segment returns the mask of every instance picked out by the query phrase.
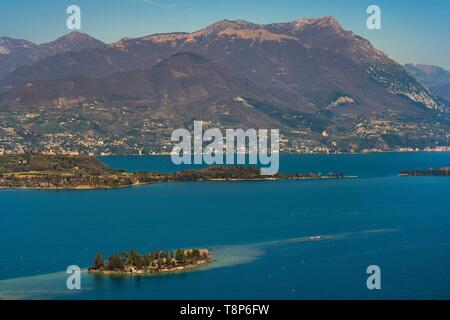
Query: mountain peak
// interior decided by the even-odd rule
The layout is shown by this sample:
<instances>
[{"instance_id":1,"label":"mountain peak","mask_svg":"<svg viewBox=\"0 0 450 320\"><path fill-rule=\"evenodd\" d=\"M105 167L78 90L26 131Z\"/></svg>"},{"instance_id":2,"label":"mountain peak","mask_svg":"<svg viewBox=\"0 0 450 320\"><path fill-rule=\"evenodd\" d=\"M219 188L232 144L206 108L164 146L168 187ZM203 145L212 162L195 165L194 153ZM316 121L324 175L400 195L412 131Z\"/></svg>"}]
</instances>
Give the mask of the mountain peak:
<instances>
[{"instance_id":1,"label":"mountain peak","mask_svg":"<svg viewBox=\"0 0 450 320\"><path fill-rule=\"evenodd\" d=\"M69 33L62 36L51 42L47 43L48 44L54 44L66 42L73 42L71 43L78 42L88 42L100 44L104 44L104 43L89 35L85 33L77 32L79 31L73 31Z\"/></svg>"},{"instance_id":2,"label":"mountain peak","mask_svg":"<svg viewBox=\"0 0 450 320\"><path fill-rule=\"evenodd\" d=\"M298 29L302 28L306 26L314 26L324 28L332 28L336 30L342 30L342 28L339 22L335 17L331 16L322 16L324 17L314 18L306 18L298 19L292 22L291 24L292 24Z\"/></svg>"},{"instance_id":3,"label":"mountain peak","mask_svg":"<svg viewBox=\"0 0 450 320\"><path fill-rule=\"evenodd\" d=\"M207 36L209 35L216 34L229 28L234 29L240 29L243 27L237 23L230 20L224 19L211 24L204 28L199 30L193 34Z\"/></svg>"},{"instance_id":4,"label":"mountain peak","mask_svg":"<svg viewBox=\"0 0 450 320\"><path fill-rule=\"evenodd\" d=\"M244 20L233 20L223 19L212 24L196 32L198 34L200 33L208 35L209 34L215 34L223 31L227 29L232 29L237 30L250 28L252 29L258 27L258 25Z\"/></svg>"},{"instance_id":5,"label":"mountain peak","mask_svg":"<svg viewBox=\"0 0 450 320\"><path fill-rule=\"evenodd\" d=\"M446 70L440 66L423 64L415 64L409 63L405 65L405 67L410 68L415 68L425 73L430 74L441 72L446 72Z\"/></svg>"},{"instance_id":6,"label":"mountain peak","mask_svg":"<svg viewBox=\"0 0 450 320\"><path fill-rule=\"evenodd\" d=\"M435 65L417 64L413 64L409 63L404 65L405 70L413 77L417 79L420 83L429 89L432 93L445 99L450 102L450 72L441 67Z\"/></svg>"},{"instance_id":7,"label":"mountain peak","mask_svg":"<svg viewBox=\"0 0 450 320\"><path fill-rule=\"evenodd\" d=\"M22 45L20 44L27 45L35 45L35 44L29 41L21 39L17 39L5 36L1 36L3 37L0 37L0 45L5 44L17 44Z\"/></svg>"},{"instance_id":8,"label":"mountain peak","mask_svg":"<svg viewBox=\"0 0 450 320\"><path fill-rule=\"evenodd\" d=\"M54 53L61 53L71 51L79 51L85 49L92 49L101 47L106 45L102 42L94 38L87 34L76 31L73 31L56 39L54 41L42 44L41 47Z\"/></svg>"},{"instance_id":9,"label":"mountain peak","mask_svg":"<svg viewBox=\"0 0 450 320\"><path fill-rule=\"evenodd\" d=\"M59 38L61 39L65 39L74 41L75 40L80 40L93 39L92 37L87 34L81 32L75 31L73 31Z\"/></svg>"},{"instance_id":10,"label":"mountain peak","mask_svg":"<svg viewBox=\"0 0 450 320\"><path fill-rule=\"evenodd\" d=\"M242 39L256 41L279 41L296 39L287 35L273 33L263 27L265 26L242 20L236 20L232 21L228 20L221 20L211 25L210 25L205 28L198 31L193 34L194 37L215 37L215 36L240 38Z\"/></svg>"},{"instance_id":11,"label":"mountain peak","mask_svg":"<svg viewBox=\"0 0 450 320\"><path fill-rule=\"evenodd\" d=\"M397 63L372 46L367 40L341 28L335 17L324 17L263 25L240 20L221 20L197 32L160 34L127 40L97 49L57 54L66 45L77 49L89 42L89 36L76 32L67 35L55 43L53 50L43 50L42 46L19 51L15 63L0 65L0 75L7 74L0 84L4 92L0 98L0 107L39 107L88 103L98 103L99 107L118 106L149 106L147 114L137 114L141 120L157 113L164 119L176 119L173 125L183 124L189 119L203 119L226 126L247 125L254 127L276 127L305 132L304 138L315 144L336 142L336 147L343 150L397 147L421 141L430 145L448 141L446 134L449 130L446 98L447 82L433 80L432 84L439 84L439 88L432 87L442 100L431 94ZM119 121L113 130L128 135L128 127ZM0 50L12 57L15 52L8 47ZM329 132L330 140L323 139L322 132ZM101 134L97 126L86 129ZM2 55L3 61L9 63L12 58ZM435 126L438 120L446 132ZM22 58L23 52L27 53L26 59Z\"/></svg>"}]
</instances>

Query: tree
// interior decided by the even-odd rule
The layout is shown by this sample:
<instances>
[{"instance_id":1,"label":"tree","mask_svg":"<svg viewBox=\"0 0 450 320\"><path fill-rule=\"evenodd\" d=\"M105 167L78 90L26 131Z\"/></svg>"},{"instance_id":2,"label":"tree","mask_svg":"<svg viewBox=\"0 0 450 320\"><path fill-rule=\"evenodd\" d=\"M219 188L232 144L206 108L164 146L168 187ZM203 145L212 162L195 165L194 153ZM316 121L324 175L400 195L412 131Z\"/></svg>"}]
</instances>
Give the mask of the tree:
<instances>
[{"instance_id":1,"label":"tree","mask_svg":"<svg viewBox=\"0 0 450 320\"><path fill-rule=\"evenodd\" d=\"M109 258L108 265L108 269L113 271L114 270L124 270L125 266L124 260L123 259L120 255L116 254L114 254Z\"/></svg>"},{"instance_id":2,"label":"tree","mask_svg":"<svg viewBox=\"0 0 450 320\"><path fill-rule=\"evenodd\" d=\"M176 252L175 258L178 263L182 263L183 262L185 258L183 250L177 249Z\"/></svg>"},{"instance_id":3,"label":"tree","mask_svg":"<svg viewBox=\"0 0 450 320\"><path fill-rule=\"evenodd\" d=\"M136 265L136 261L137 257L140 257L139 253L135 250L133 250L129 253L128 258L127 264L130 265L134 266Z\"/></svg>"},{"instance_id":4,"label":"tree","mask_svg":"<svg viewBox=\"0 0 450 320\"><path fill-rule=\"evenodd\" d=\"M138 255L138 256L135 257L134 266L138 269L142 269L143 265L143 261L142 257Z\"/></svg>"},{"instance_id":5,"label":"tree","mask_svg":"<svg viewBox=\"0 0 450 320\"><path fill-rule=\"evenodd\" d=\"M100 268L104 267L104 259L102 254L101 253L97 253L94 259L92 268L95 270L102 269Z\"/></svg>"},{"instance_id":6,"label":"tree","mask_svg":"<svg viewBox=\"0 0 450 320\"><path fill-rule=\"evenodd\" d=\"M151 256L149 254L145 254L142 259L142 263L143 267L147 268L151 265L152 259L151 261Z\"/></svg>"}]
</instances>

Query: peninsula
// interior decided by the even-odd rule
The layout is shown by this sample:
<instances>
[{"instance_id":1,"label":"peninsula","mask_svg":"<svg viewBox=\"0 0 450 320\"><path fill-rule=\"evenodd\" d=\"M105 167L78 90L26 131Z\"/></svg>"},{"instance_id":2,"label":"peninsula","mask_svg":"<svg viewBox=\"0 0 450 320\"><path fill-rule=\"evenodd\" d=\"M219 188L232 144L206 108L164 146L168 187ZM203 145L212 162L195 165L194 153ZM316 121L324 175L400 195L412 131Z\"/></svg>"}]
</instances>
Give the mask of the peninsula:
<instances>
[{"instance_id":1,"label":"peninsula","mask_svg":"<svg viewBox=\"0 0 450 320\"><path fill-rule=\"evenodd\" d=\"M213 252L207 249L178 249L175 251L155 251L141 255L135 250L118 254L112 254L106 262L101 253L97 253L93 261L93 265L87 271L91 273L110 274L112 275L117 274L139 274L143 275L148 274L189 271L203 266L212 262L212 258Z\"/></svg>"},{"instance_id":2,"label":"peninsula","mask_svg":"<svg viewBox=\"0 0 450 320\"><path fill-rule=\"evenodd\" d=\"M168 182L221 181L248 181L271 180L339 178L344 178L344 174L333 174L323 175L316 173L278 174L271 176L262 176L258 167L242 166L212 166L201 169L185 170L173 173L141 172L130 172L110 168L94 157L86 156L48 155L31 153L16 155L6 155L0 156L0 188L19 188L61 190L76 190L99 189L128 187L156 183Z\"/></svg>"},{"instance_id":3,"label":"peninsula","mask_svg":"<svg viewBox=\"0 0 450 320\"><path fill-rule=\"evenodd\" d=\"M402 176L450 176L450 167L445 167L441 168L437 168L433 169L434 168L422 170L405 170L400 172L401 177Z\"/></svg>"}]
</instances>

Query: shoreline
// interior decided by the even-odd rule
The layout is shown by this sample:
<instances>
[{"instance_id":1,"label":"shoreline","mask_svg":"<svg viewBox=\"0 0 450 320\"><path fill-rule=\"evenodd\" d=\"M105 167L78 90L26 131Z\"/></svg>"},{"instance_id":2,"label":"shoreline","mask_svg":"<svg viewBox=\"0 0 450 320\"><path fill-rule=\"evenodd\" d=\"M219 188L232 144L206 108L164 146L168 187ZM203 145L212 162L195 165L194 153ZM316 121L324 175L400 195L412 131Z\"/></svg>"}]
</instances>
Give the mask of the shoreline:
<instances>
[{"instance_id":1,"label":"shoreline","mask_svg":"<svg viewBox=\"0 0 450 320\"><path fill-rule=\"evenodd\" d=\"M324 152L280 152L279 155L364 155L371 154L394 153L450 153L450 149L448 150L409 150L405 151L395 150L375 151L361 152L332 152L328 153ZM158 153L154 154L125 154L93 155L95 157L105 158L110 157L152 157L167 156L171 156L171 153ZM248 153L244 154L248 156ZM450 146L447 147L450 148Z\"/></svg>"},{"instance_id":2,"label":"shoreline","mask_svg":"<svg viewBox=\"0 0 450 320\"><path fill-rule=\"evenodd\" d=\"M330 172L325 175L315 172L278 173L271 175L264 175L260 168L255 166L237 165L208 166L204 167L163 173L151 171L143 171L129 172L123 169L112 169L95 157L89 156L66 156L62 155L52 156L31 153L24 155L0 156L0 189L62 190L89 190L126 188L161 183L186 182L222 182L294 180L317 179L333 179L348 178L341 172Z\"/></svg>"},{"instance_id":3,"label":"shoreline","mask_svg":"<svg viewBox=\"0 0 450 320\"><path fill-rule=\"evenodd\" d=\"M199 262L195 265L182 266L171 268L165 268L158 271L148 271L144 270L128 271L98 270L93 270L85 269L90 274L100 276L157 276L175 274L180 273L184 273L196 271L200 269L213 263L214 259L209 261L205 261Z\"/></svg>"},{"instance_id":4,"label":"shoreline","mask_svg":"<svg viewBox=\"0 0 450 320\"><path fill-rule=\"evenodd\" d=\"M278 173L274 175L262 175L258 166L233 165L209 166L162 173L150 171L143 171L129 172L123 169L111 169L97 157L91 156L73 156L61 155L53 156L29 153L25 155L18 155L0 156L0 166L1 170L0 177L0 189L6 189L56 191L85 191L130 188L162 183L189 182L249 182L272 181L333 179L353 179L359 176L345 175L341 172L332 172L323 175L316 172ZM414 150L411 154L420 152ZM289 156L298 154L285 154Z\"/></svg>"},{"instance_id":5,"label":"shoreline","mask_svg":"<svg viewBox=\"0 0 450 320\"><path fill-rule=\"evenodd\" d=\"M195 271L212 263L213 259L214 251L210 249L178 249L175 251L156 251L142 255L134 250L130 252L125 252L120 255L114 254L105 261L102 254L98 253L94 259L93 266L88 268L87 272L94 275L117 276L146 276L163 275Z\"/></svg>"},{"instance_id":6,"label":"shoreline","mask_svg":"<svg viewBox=\"0 0 450 320\"><path fill-rule=\"evenodd\" d=\"M371 154L394 153L450 153L450 149L448 150L407 150L403 151L397 150L372 151L362 152L332 152L328 153L324 152L280 152L279 155L364 155ZM171 153L156 153L154 154L92 154L93 157L105 158L110 157L152 157L167 156L171 156ZM0 156L5 155L10 155L25 154L21 153L5 152L0 154ZM85 154L81 152L76 154L70 153L64 153L61 155L68 155L66 156L75 155L81 155ZM55 154L47 154L50 155L57 155ZM248 153L244 154L248 156ZM448 145L447 148L450 148Z\"/></svg>"},{"instance_id":7,"label":"shoreline","mask_svg":"<svg viewBox=\"0 0 450 320\"><path fill-rule=\"evenodd\" d=\"M129 188L140 187L150 185L160 184L177 183L183 183L218 182L249 182L272 181L306 180L337 179L357 179L359 176L345 176L341 177L329 176L319 176L315 177L297 177L275 178L260 178L248 179L244 178L240 179L237 178L227 179L218 178L214 179L197 180L187 181L174 180L151 182L144 182L136 184L131 185L115 186L103 186L97 187L93 186L67 187L29 187L25 186L17 187L12 187L0 186L0 190L4 189L8 190L31 190L40 191L38 190L47 191L82 191L105 190L124 189Z\"/></svg>"}]
</instances>

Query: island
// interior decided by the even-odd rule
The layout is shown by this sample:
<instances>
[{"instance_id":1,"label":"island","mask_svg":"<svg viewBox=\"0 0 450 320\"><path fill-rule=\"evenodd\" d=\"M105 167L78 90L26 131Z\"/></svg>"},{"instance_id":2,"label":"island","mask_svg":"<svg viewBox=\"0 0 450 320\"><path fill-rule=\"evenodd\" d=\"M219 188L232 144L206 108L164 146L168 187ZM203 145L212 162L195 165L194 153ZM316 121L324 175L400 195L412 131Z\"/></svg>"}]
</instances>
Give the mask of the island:
<instances>
[{"instance_id":1,"label":"island","mask_svg":"<svg viewBox=\"0 0 450 320\"><path fill-rule=\"evenodd\" d=\"M100 189L128 187L155 183L172 182L217 181L246 181L304 179L323 179L328 178L337 179L346 177L340 173L331 173L324 175L317 173L307 173L285 174L281 173L271 176L261 176L259 167L253 166L239 166L233 165L211 166L201 169L185 170L173 173L141 172L131 172L110 168L95 157L84 155L71 156L65 155L48 155L37 153L27 153L18 155L0 155L0 188L17 188L63 190L77 190Z\"/></svg>"},{"instance_id":2,"label":"island","mask_svg":"<svg viewBox=\"0 0 450 320\"><path fill-rule=\"evenodd\" d=\"M450 167L445 167L441 168L434 168L422 170L405 170L400 172L400 176L450 176Z\"/></svg>"},{"instance_id":3,"label":"island","mask_svg":"<svg viewBox=\"0 0 450 320\"><path fill-rule=\"evenodd\" d=\"M87 271L91 273L117 275L136 275L155 274L175 272L191 271L212 262L213 251L206 249L178 249L175 251L155 251L141 255L135 250L118 254L116 253L110 256L106 261L101 253L97 253L93 261L92 265Z\"/></svg>"}]
</instances>

